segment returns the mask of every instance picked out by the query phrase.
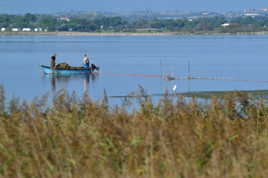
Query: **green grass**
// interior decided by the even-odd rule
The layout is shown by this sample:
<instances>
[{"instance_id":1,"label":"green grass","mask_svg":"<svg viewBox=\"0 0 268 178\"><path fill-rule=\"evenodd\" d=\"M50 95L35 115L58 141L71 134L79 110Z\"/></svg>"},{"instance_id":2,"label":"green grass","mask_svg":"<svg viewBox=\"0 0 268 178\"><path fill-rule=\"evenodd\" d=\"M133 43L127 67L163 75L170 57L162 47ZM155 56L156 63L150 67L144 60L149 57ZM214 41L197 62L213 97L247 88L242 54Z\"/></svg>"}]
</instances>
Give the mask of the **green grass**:
<instances>
[{"instance_id":1,"label":"green grass","mask_svg":"<svg viewBox=\"0 0 268 178\"><path fill-rule=\"evenodd\" d=\"M79 98L61 90L54 99L52 105L46 105L47 97L42 97L31 102L22 102L17 99L5 102L2 88L0 94L0 177L102 177L157 178L210 177L214 178L221 177L266 177L268 173L268 107L265 100L259 98L257 102L247 95L239 92L226 95L220 100L213 96L209 105L197 104L193 98L190 102L185 102L182 96L175 102L165 95L155 106L151 103L150 98L140 98L140 105L138 110L132 112L124 110L124 106L109 108L106 102L98 104L92 101L86 96ZM236 109L239 102L240 109Z\"/></svg>"}]
</instances>

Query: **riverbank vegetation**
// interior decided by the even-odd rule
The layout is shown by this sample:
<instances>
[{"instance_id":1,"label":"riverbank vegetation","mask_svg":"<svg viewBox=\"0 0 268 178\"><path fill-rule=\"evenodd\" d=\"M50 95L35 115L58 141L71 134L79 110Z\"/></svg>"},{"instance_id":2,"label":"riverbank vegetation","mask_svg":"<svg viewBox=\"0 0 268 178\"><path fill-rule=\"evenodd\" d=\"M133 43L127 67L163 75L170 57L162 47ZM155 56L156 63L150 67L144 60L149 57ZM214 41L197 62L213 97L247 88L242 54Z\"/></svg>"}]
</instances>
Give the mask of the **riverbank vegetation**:
<instances>
[{"instance_id":1,"label":"riverbank vegetation","mask_svg":"<svg viewBox=\"0 0 268 178\"><path fill-rule=\"evenodd\" d=\"M198 104L195 99L190 99L179 98L174 101L167 95L160 100L158 104L152 104L150 98L146 97L138 99L139 106L136 110L130 111L125 109L129 102L125 101L122 106L110 108L105 98L99 105L86 96L79 98L74 94L70 95L64 91L59 91L50 105L46 104L46 97L37 98L31 102L23 102L16 98L6 101L3 89L1 87L0 98L0 176L5 177L121 177L145 178L152 177L193 177L266 177L268 161L268 143L267 139L268 133L268 107L263 99L255 100L242 93L231 93L220 99L212 98L210 104Z\"/></svg>"},{"instance_id":2,"label":"riverbank vegetation","mask_svg":"<svg viewBox=\"0 0 268 178\"><path fill-rule=\"evenodd\" d=\"M238 33L261 32L268 31L268 17L263 16L249 17L251 16L227 18L223 16L193 18L167 19L163 19L155 18L151 19L141 18L133 20L121 17L108 17L101 15L75 16L65 17L67 16L59 16L35 14L28 13L24 15L18 15L0 14L0 32L40 32L105 32L125 32L140 33L147 32L145 33L165 32L188 33Z\"/></svg>"}]
</instances>

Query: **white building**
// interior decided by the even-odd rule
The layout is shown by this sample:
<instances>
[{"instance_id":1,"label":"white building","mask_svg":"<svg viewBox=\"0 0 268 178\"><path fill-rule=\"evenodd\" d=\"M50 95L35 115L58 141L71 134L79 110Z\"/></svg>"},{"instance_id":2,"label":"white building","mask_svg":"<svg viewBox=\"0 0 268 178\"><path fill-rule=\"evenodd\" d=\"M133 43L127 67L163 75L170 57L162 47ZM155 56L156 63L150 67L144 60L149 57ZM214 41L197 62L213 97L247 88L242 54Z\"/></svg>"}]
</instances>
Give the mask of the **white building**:
<instances>
[{"instance_id":1,"label":"white building","mask_svg":"<svg viewBox=\"0 0 268 178\"><path fill-rule=\"evenodd\" d=\"M42 32L44 30L41 28L34 28L34 32Z\"/></svg>"},{"instance_id":2,"label":"white building","mask_svg":"<svg viewBox=\"0 0 268 178\"><path fill-rule=\"evenodd\" d=\"M63 17L59 17L58 20L63 21L69 22L70 20L70 18L65 16L61 16Z\"/></svg>"},{"instance_id":3,"label":"white building","mask_svg":"<svg viewBox=\"0 0 268 178\"><path fill-rule=\"evenodd\" d=\"M221 26L225 28L226 27L230 26L230 23L225 23L221 25Z\"/></svg>"},{"instance_id":4,"label":"white building","mask_svg":"<svg viewBox=\"0 0 268 178\"><path fill-rule=\"evenodd\" d=\"M17 28L12 28L11 31L14 32L18 32L20 30Z\"/></svg>"},{"instance_id":5,"label":"white building","mask_svg":"<svg viewBox=\"0 0 268 178\"><path fill-rule=\"evenodd\" d=\"M6 30L6 28L2 27L1 30L1 32L5 32Z\"/></svg>"},{"instance_id":6,"label":"white building","mask_svg":"<svg viewBox=\"0 0 268 178\"><path fill-rule=\"evenodd\" d=\"M31 28L22 28L22 31L25 32L30 32L31 30Z\"/></svg>"},{"instance_id":7,"label":"white building","mask_svg":"<svg viewBox=\"0 0 268 178\"><path fill-rule=\"evenodd\" d=\"M253 17L260 16L260 14L256 13L245 13L244 16Z\"/></svg>"}]
</instances>

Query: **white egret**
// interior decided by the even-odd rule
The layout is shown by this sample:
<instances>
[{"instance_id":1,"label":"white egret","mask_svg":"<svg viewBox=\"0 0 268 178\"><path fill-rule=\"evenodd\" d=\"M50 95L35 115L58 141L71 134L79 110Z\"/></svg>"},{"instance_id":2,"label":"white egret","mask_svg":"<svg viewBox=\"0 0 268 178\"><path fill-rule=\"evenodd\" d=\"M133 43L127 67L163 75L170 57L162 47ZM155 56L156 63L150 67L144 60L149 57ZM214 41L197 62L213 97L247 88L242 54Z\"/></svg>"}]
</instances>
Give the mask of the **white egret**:
<instances>
[{"instance_id":1,"label":"white egret","mask_svg":"<svg viewBox=\"0 0 268 178\"><path fill-rule=\"evenodd\" d=\"M174 93L175 91L176 93L176 88L177 88L176 84L175 84L172 89Z\"/></svg>"}]
</instances>

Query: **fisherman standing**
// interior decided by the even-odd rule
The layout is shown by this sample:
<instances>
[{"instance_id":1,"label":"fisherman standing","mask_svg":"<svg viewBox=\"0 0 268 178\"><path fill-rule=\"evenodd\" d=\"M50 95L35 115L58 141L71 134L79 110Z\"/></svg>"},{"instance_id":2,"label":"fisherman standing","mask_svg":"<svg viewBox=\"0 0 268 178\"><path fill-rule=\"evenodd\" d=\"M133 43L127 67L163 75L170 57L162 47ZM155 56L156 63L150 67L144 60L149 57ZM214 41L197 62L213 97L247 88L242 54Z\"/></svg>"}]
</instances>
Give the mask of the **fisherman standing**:
<instances>
[{"instance_id":1,"label":"fisherman standing","mask_svg":"<svg viewBox=\"0 0 268 178\"><path fill-rule=\"evenodd\" d=\"M54 70L56 66L56 54L54 54L53 56L52 54L50 61L50 65L51 69L53 69Z\"/></svg>"},{"instance_id":2,"label":"fisherman standing","mask_svg":"<svg viewBox=\"0 0 268 178\"><path fill-rule=\"evenodd\" d=\"M83 58L83 64L85 68L89 68L89 57L85 54Z\"/></svg>"}]
</instances>

